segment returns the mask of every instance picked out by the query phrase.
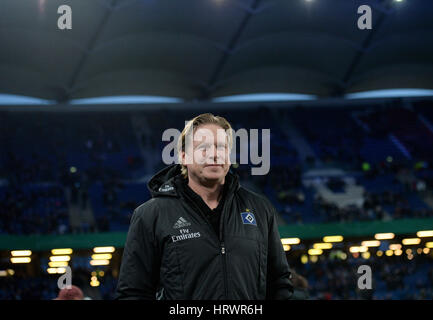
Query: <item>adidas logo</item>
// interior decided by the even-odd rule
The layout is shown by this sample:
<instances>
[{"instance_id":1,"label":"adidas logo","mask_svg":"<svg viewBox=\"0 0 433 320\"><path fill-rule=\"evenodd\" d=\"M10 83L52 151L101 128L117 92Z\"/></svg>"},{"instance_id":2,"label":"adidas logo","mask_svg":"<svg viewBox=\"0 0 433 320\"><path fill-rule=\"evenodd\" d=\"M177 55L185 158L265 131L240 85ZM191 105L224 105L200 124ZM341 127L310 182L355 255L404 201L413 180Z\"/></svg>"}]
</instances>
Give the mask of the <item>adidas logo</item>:
<instances>
[{"instance_id":1,"label":"adidas logo","mask_svg":"<svg viewBox=\"0 0 433 320\"><path fill-rule=\"evenodd\" d=\"M186 227L191 225L192 224L187 221L182 217L181 216L173 226L173 228L177 229L180 228Z\"/></svg>"}]
</instances>

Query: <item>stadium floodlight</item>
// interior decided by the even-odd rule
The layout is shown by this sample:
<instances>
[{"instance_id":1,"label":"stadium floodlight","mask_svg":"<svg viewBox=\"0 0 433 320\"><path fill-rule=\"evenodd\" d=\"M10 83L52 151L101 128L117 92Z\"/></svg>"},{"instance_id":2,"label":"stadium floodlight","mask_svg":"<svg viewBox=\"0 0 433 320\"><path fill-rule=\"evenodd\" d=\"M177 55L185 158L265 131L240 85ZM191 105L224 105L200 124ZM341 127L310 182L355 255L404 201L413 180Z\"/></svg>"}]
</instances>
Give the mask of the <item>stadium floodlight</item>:
<instances>
[{"instance_id":1,"label":"stadium floodlight","mask_svg":"<svg viewBox=\"0 0 433 320\"><path fill-rule=\"evenodd\" d=\"M108 260L91 260L90 263L90 265L95 266L109 265L110 261Z\"/></svg>"},{"instance_id":2,"label":"stadium floodlight","mask_svg":"<svg viewBox=\"0 0 433 320\"><path fill-rule=\"evenodd\" d=\"M308 254L313 256L316 255L320 255L324 252L320 249L309 249L308 252Z\"/></svg>"},{"instance_id":3,"label":"stadium floodlight","mask_svg":"<svg viewBox=\"0 0 433 320\"><path fill-rule=\"evenodd\" d=\"M416 245L420 243L421 241L421 239L417 238L407 238L402 240L403 245Z\"/></svg>"},{"instance_id":4,"label":"stadium floodlight","mask_svg":"<svg viewBox=\"0 0 433 320\"><path fill-rule=\"evenodd\" d=\"M63 255L65 256L52 256L50 257L50 261L58 262L59 261L70 261L70 256Z\"/></svg>"},{"instance_id":5,"label":"stadium floodlight","mask_svg":"<svg viewBox=\"0 0 433 320\"><path fill-rule=\"evenodd\" d=\"M111 253L115 251L115 248L111 246L106 246L108 247L96 247L92 250L96 253Z\"/></svg>"},{"instance_id":6,"label":"stadium floodlight","mask_svg":"<svg viewBox=\"0 0 433 320\"><path fill-rule=\"evenodd\" d=\"M418 231L417 233L417 237L433 237L433 230L426 230L422 231Z\"/></svg>"},{"instance_id":7,"label":"stadium floodlight","mask_svg":"<svg viewBox=\"0 0 433 320\"><path fill-rule=\"evenodd\" d=\"M364 241L360 244L363 246L368 247L376 247L380 246L380 241L376 240L370 240L368 241Z\"/></svg>"},{"instance_id":8,"label":"stadium floodlight","mask_svg":"<svg viewBox=\"0 0 433 320\"><path fill-rule=\"evenodd\" d=\"M332 243L315 243L314 245L313 243L313 248L316 249L331 249L333 247Z\"/></svg>"},{"instance_id":9,"label":"stadium floodlight","mask_svg":"<svg viewBox=\"0 0 433 320\"><path fill-rule=\"evenodd\" d=\"M60 249L52 249L51 251L52 255L67 255L72 254L73 250L70 248L64 248Z\"/></svg>"},{"instance_id":10,"label":"stadium floodlight","mask_svg":"<svg viewBox=\"0 0 433 320\"><path fill-rule=\"evenodd\" d=\"M344 237L340 235L337 235L333 236L327 236L323 237L323 241L326 242L342 242L344 238L342 238Z\"/></svg>"},{"instance_id":11,"label":"stadium floodlight","mask_svg":"<svg viewBox=\"0 0 433 320\"><path fill-rule=\"evenodd\" d=\"M395 235L394 233L379 233L375 234L375 236L376 241L377 240L381 240L392 239L396 236Z\"/></svg>"},{"instance_id":12,"label":"stadium floodlight","mask_svg":"<svg viewBox=\"0 0 433 320\"><path fill-rule=\"evenodd\" d=\"M14 258L10 258L10 261L15 264L18 263L29 263L31 262L31 258L29 257L12 257Z\"/></svg>"},{"instance_id":13,"label":"stadium floodlight","mask_svg":"<svg viewBox=\"0 0 433 320\"><path fill-rule=\"evenodd\" d=\"M291 245L298 244L300 243L300 239L298 238L284 238L282 239L281 240L282 244L285 245Z\"/></svg>"},{"instance_id":14,"label":"stadium floodlight","mask_svg":"<svg viewBox=\"0 0 433 320\"><path fill-rule=\"evenodd\" d=\"M110 260L112 257L112 255L108 253L106 254L94 254L91 256L93 260Z\"/></svg>"},{"instance_id":15,"label":"stadium floodlight","mask_svg":"<svg viewBox=\"0 0 433 320\"><path fill-rule=\"evenodd\" d=\"M13 250L15 251L11 251L11 255L14 257L30 256L32 253L32 251L30 250Z\"/></svg>"}]
</instances>

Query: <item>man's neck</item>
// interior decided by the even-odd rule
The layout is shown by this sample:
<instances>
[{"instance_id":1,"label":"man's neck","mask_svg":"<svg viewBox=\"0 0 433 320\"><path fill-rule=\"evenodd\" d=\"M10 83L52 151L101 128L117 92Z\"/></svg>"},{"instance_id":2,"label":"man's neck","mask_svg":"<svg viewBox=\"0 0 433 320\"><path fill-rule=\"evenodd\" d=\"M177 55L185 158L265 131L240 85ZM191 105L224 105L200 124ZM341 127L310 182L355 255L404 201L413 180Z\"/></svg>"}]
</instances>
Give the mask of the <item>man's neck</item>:
<instances>
[{"instance_id":1,"label":"man's neck","mask_svg":"<svg viewBox=\"0 0 433 320\"><path fill-rule=\"evenodd\" d=\"M199 195L208 206L212 209L217 207L221 197L224 184L224 178L222 182L218 182L213 184L205 185L201 184L193 179L194 178L189 177L188 181L188 185L195 193Z\"/></svg>"}]
</instances>

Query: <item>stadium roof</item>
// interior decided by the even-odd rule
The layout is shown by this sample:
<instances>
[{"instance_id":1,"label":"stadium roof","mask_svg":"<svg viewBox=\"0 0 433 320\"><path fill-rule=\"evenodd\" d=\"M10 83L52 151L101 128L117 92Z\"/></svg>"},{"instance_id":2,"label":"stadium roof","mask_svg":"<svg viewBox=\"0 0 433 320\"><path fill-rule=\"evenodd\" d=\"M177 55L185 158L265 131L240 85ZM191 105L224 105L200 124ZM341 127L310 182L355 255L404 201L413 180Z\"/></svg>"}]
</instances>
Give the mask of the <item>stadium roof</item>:
<instances>
[{"instance_id":1,"label":"stadium roof","mask_svg":"<svg viewBox=\"0 0 433 320\"><path fill-rule=\"evenodd\" d=\"M433 0L378 1L316 0L43 0L2 0L0 15L0 94L11 94L65 102L75 99L127 95L167 96L192 101L235 95L272 92L333 97L356 92L397 88L412 88L433 89ZM363 4L371 5L373 12L373 30L358 30L358 6ZM72 30L58 30L58 7L65 4L72 8Z\"/></svg>"}]
</instances>

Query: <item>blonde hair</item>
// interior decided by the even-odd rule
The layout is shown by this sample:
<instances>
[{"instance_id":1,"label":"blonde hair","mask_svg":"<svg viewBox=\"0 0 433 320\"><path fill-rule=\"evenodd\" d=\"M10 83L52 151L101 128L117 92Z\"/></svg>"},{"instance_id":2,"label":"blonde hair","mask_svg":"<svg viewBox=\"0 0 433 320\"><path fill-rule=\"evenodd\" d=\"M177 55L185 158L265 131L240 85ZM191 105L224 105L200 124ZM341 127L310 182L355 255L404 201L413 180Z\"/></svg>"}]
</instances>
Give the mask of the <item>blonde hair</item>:
<instances>
[{"instance_id":1,"label":"blonde hair","mask_svg":"<svg viewBox=\"0 0 433 320\"><path fill-rule=\"evenodd\" d=\"M233 136L232 132L232 128L230 124L224 117L216 116L210 113L205 113L197 116L191 120L188 121L178 139L177 147L179 164L181 164L181 173L184 178L188 178L188 172L186 166L182 164L182 154L185 150L185 142L186 136L190 134L192 136L197 128L202 125L209 124L215 124L219 126L226 131L228 139L229 149L230 151L232 147L232 140Z\"/></svg>"}]
</instances>

